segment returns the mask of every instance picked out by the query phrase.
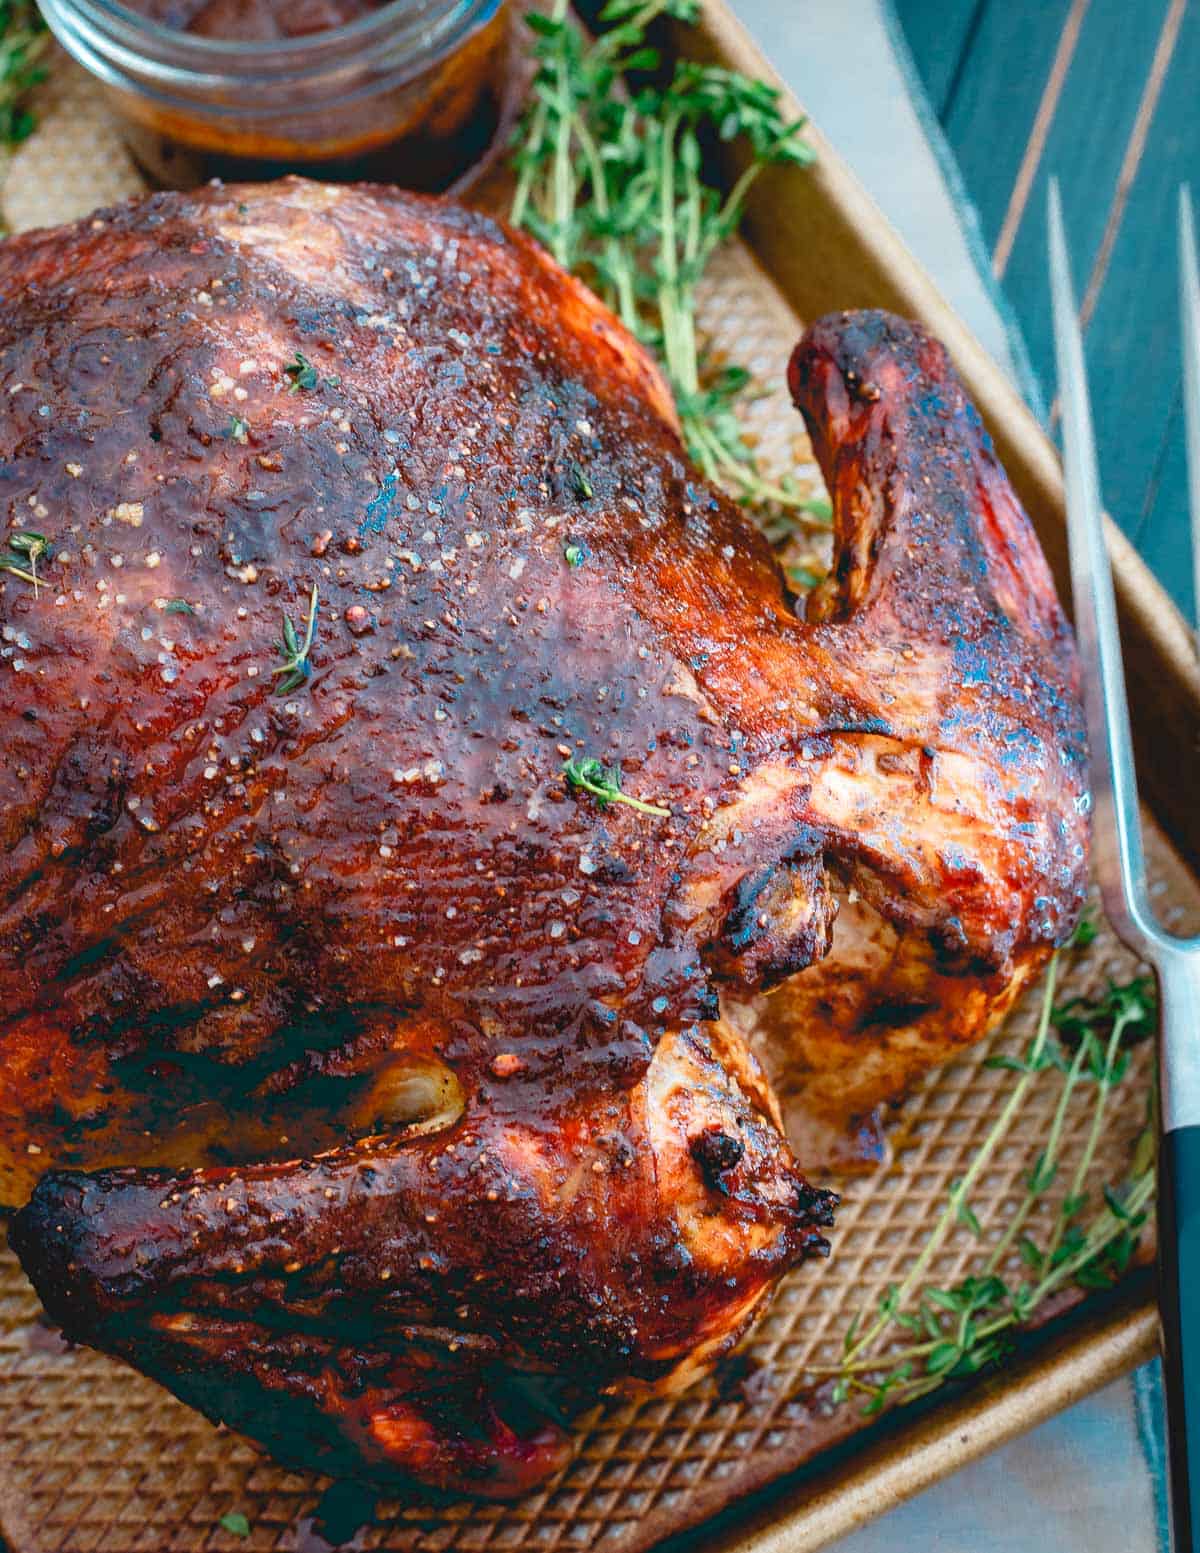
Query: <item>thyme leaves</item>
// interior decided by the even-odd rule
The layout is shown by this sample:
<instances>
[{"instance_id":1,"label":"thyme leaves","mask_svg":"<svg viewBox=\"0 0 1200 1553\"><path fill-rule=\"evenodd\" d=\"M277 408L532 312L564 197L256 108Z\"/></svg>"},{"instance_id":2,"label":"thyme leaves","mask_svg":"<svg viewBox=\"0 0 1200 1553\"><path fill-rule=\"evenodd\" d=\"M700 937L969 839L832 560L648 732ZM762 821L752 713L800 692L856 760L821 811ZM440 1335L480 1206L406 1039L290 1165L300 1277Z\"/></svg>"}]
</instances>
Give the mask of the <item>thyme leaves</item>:
<instances>
[{"instance_id":1,"label":"thyme leaves","mask_svg":"<svg viewBox=\"0 0 1200 1553\"><path fill-rule=\"evenodd\" d=\"M302 638L287 613L282 616L282 637L278 649L284 661L271 670L273 675L282 676L275 688L276 694L286 695L303 686L311 675L310 653L316 635L318 588L314 583L311 592L303 636Z\"/></svg>"},{"instance_id":2,"label":"thyme leaves","mask_svg":"<svg viewBox=\"0 0 1200 1553\"><path fill-rule=\"evenodd\" d=\"M1135 1144L1126 1180L1096 1189L1090 1183L1113 1093L1128 1075L1130 1046L1152 1034L1157 1013L1153 986L1145 976L1108 984L1100 997L1054 1003L1059 954L1054 955L1047 974L1036 1033L1023 1055L991 1057L985 1065L1017 1075L1002 1107L901 1282L891 1285L875 1308L862 1310L848 1326L839 1363L809 1373L832 1375L834 1402L858 1397L868 1414L922 1396L950 1379L965 1378L1002 1362L1019 1332L1048 1300L1073 1284L1088 1289L1107 1287L1129 1266L1154 1199L1156 1126L1152 1106ZM1023 1193L1004 1225L985 1228L970 1203L971 1194L1004 1144L1034 1085L1057 1079L1060 1089L1044 1141L1025 1178ZM948 1287L929 1280L928 1271L950 1232L961 1223L980 1241L979 1256L968 1273ZM1081 1150L1069 1173L1064 1171L1063 1142L1072 1101L1090 1091L1092 1109ZM1091 924L1073 938L1074 945L1090 942L1096 932ZM1034 1221L1044 1223L1049 1213L1049 1228L1038 1239L1033 1232Z\"/></svg>"},{"instance_id":3,"label":"thyme leaves","mask_svg":"<svg viewBox=\"0 0 1200 1553\"><path fill-rule=\"evenodd\" d=\"M613 803L623 804L642 813L668 819L671 812L668 808L641 800L623 792L620 765L608 767L596 757L574 756L567 761L562 770L568 784L571 788L585 792L594 798L598 807L602 809Z\"/></svg>"},{"instance_id":4,"label":"thyme leaves","mask_svg":"<svg viewBox=\"0 0 1200 1553\"><path fill-rule=\"evenodd\" d=\"M47 73L42 60L49 43L49 34L37 8L30 0L0 0L0 145L15 146L26 140L35 126L34 118L24 104L27 93L45 79Z\"/></svg>"},{"instance_id":5,"label":"thyme leaves","mask_svg":"<svg viewBox=\"0 0 1200 1553\"><path fill-rule=\"evenodd\" d=\"M775 506L811 525L827 526L828 505L805 500L790 480L767 480L741 428L735 406L751 385L744 368L716 365L703 351L697 321L697 288L714 253L738 230L750 189L768 165L811 163L814 154L803 138L803 122L785 119L777 91L766 83L721 67L680 60L663 81L659 52L648 42L648 28L661 17L691 25L699 19L697 0L611 0L601 13L599 36L589 39L571 15L567 0L555 0L549 14L530 13L537 72L530 106L518 133L514 162L517 178L510 219L537 235L563 266L587 278L637 338L655 350L666 371L690 455L705 475L741 499ZM747 151L746 168L726 192L706 177L706 147L738 140Z\"/></svg>"},{"instance_id":6,"label":"thyme leaves","mask_svg":"<svg viewBox=\"0 0 1200 1553\"><path fill-rule=\"evenodd\" d=\"M45 535L29 530L17 530L9 534L8 541L11 553L7 555L0 555L0 571L5 571L32 585L36 597L44 580L40 577L37 567L40 558L49 556L50 548Z\"/></svg>"},{"instance_id":7,"label":"thyme leaves","mask_svg":"<svg viewBox=\"0 0 1200 1553\"><path fill-rule=\"evenodd\" d=\"M296 350L292 359L283 366L284 375L289 379L289 393L314 391L319 385L319 375L315 367L302 352Z\"/></svg>"}]
</instances>

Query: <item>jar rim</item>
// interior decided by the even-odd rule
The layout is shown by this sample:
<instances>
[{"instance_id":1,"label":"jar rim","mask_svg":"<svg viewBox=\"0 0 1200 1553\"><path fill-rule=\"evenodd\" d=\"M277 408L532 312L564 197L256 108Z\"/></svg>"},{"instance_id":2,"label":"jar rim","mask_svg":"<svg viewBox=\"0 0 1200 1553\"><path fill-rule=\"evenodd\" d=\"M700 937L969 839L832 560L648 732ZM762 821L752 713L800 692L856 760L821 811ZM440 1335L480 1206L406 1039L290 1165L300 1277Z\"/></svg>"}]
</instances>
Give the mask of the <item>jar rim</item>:
<instances>
[{"instance_id":1,"label":"jar rim","mask_svg":"<svg viewBox=\"0 0 1200 1553\"><path fill-rule=\"evenodd\" d=\"M213 69L236 63L264 66L272 73L306 66L318 58L356 51L384 40L392 50L412 43L414 60L444 52L460 30L496 8L499 0L388 0L376 10L347 23L289 39L256 40L213 38L170 27L147 17L117 0L59 0L58 6L74 12L129 46L142 38L151 46L145 51L150 59L178 53L181 49L198 62L208 59Z\"/></svg>"}]
</instances>

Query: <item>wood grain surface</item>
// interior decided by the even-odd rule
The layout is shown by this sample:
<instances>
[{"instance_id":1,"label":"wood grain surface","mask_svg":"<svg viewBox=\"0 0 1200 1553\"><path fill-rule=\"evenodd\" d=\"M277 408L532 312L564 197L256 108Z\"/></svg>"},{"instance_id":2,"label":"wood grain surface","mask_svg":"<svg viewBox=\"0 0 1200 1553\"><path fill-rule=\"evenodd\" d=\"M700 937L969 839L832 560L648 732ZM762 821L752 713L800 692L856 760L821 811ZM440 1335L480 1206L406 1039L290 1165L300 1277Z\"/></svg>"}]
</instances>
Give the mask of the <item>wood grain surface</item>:
<instances>
[{"instance_id":1,"label":"wood grain surface","mask_svg":"<svg viewBox=\"0 0 1200 1553\"><path fill-rule=\"evenodd\" d=\"M1087 349L1107 508L1177 604L1195 620L1188 538L1176 300L1175 209L1179 183L1200 184L1200 0L901 0L894 0L914 58L976 207L997 274L1022 328L1047 409L1052 412L1054 374L1045 232L1046 182L1058 176L1079 289L1084 298Z\"/></svg>"}]
</instances>

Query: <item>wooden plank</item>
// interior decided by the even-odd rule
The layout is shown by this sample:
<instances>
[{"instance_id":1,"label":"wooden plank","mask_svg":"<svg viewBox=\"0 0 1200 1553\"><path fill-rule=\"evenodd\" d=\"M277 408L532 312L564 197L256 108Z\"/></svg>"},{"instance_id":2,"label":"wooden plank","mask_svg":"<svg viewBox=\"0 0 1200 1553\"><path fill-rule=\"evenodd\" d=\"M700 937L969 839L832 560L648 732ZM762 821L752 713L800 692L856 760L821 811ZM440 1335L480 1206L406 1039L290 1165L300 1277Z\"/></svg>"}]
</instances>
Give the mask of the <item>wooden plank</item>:
<instances>
[{"instance_id":1,"label":"wooden plank","mask_svg":"<svg viewBox=\"0 0 1200 1553\"><path fill-rule=\"evenodd\" d=\"M967 186L978 208L986 240L993 246L999 234L1061 35L1071 9L1071 0L1041 0L1019 5L1007 1L988 5L972 36L970 49L943 120Z\"/></svg>"},{"instance_id":2,"label":"wooden plank","mask_svg":"<svg viewBox=\"0 0 1200 1553\"><path fill-rule=\"evenodd\" d=\"M932 5L926 0L896 0L894 8L905 34L934 111L943 119L973 35L990 0L944 0Z\"/></svg>"},{"instance_id":3,"label":"wooden plank","mask_svg":"<svg viewBox=\"0 0 1200 1553\"><path fill-rule=\"evenodd\" d=\"M1002 278L1019 319L1034 368L1049 400L1053 390L1054 360L1046 253L1046 185L1051 174L1059 178L1066 226L1077 284L1081 293L1099 250L1122 162L1169 0L1147 0L1132 9L1126 0L1091 0L1081 25L1075 50Z\"/></svg>"},{"instance_id":4,"label":"wooden plank","mask_svg":"<svg viewBox=\"0 0 1200 1553\"><path fill-rule=\"evenodd\" d=\"M1105 499L1111 513L1126 531L1135 534L1149 505L1156 512L1153 528L1143 527L1143 539L1153 538L1158 574L1176 599L1186 597L1188 561L1185 481L1172 472L1182 466L1163 444L1164 431L1178 398L1180 377L1175 240L1178 185L1184 180L1200 183L1200 118L1196 111L1196 83L1200 76L1200 4L1188 5L1113 250L1109 270L1088 331L1087 347L1095 396L1095 422L1102 459Z\"/></svg>"},{"instance_id":5,"label":"wooden plank","mask_svg":"<svg viewBox=\"0 0 1200 1553\"><path fill-rule=\"evenodd\" d=\"M1200 181L1200 117L1195 110L1195 81L1200 78L1200 0L1192 0L1180 14L1180 0L1147 0L1133 8L1124 0L1088 0L1042 151L1012 241L1002 278L1025 335L1031 360L1049 402L1055 384L1045 252L1045 186L1051 172L1059 176L1078 287L1083 293L1103 246L1139 114L1151 104L1147 86L1175 23L1178 28L1115 238L1086 338L1106 499L1117 522L1132 536L1177 604L1192 607L1181 426L1167 426L1179 392L1176 323L1173 200L1180 180ZM1003 181L1015 177L1037 106L1030 107L1034 87L1043 88L1057 39L1031 25L1047 12L1063 21L1063 5L989 7L973 36L945 128L994 242L1012 194ZM1013 36L1022 28L1028 36L1023 48ZM1017 58L1029 61L1027 69L1014 70Z\"/></svg>"}]
</instances>

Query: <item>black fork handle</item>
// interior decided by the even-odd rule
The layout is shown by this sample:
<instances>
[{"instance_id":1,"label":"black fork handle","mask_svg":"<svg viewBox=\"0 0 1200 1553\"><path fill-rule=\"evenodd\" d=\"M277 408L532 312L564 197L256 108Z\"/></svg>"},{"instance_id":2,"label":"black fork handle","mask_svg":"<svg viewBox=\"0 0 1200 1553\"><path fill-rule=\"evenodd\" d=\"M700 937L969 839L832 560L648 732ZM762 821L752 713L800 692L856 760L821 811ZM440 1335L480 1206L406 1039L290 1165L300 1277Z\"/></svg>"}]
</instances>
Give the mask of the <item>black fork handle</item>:
<instances>
[{"instance_id":1,"label":"black fork handle","mask_svg":"<svg viewBox=\"0 0 1200 1553\"><path fill-rule=\"evenodd\" d=\"M1159 1217L1158 1232L1164 1387L1166 1395L1174 1553L1200 1553L1200 1128L1199 1124L1179 1127L1162 1135L1159 1166Z\"/></svg>"}]
</instances>

